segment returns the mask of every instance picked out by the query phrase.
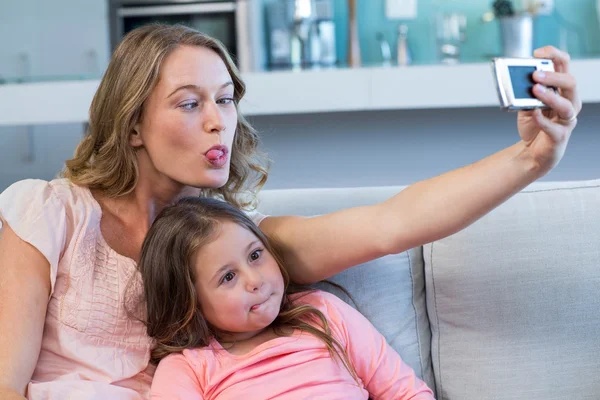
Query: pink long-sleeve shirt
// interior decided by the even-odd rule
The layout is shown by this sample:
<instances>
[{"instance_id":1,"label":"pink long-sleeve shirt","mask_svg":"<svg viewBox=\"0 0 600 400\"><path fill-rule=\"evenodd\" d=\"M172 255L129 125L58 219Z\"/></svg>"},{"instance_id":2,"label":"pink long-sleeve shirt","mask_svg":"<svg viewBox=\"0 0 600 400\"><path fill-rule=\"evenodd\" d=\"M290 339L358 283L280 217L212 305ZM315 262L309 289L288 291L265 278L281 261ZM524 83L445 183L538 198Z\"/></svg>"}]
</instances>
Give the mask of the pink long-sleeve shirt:
<instances>
[{"instance_id":1,"label":"pink long-sleeve shirt","mask_svg":"<svg viewBox=\"0 0 600 400\"><path fill-rule=\"evenodd\" d=\"M329 323L333 335L344 347L360 379L360 386L341 363L332 358L323 342L309 333L297 331L291 336L276 338L260 345L245 355L233 355L226 351L215 341L206 348L184 350L182 354L172 354L161 361L157 369L151 389L151 399L187 399L253 400L278 399L316 399L339 400L368 399L433 399L433 393L426 385L387 343L385 339L364 316L335 296L325 292L315 291L299 297L296 301L313 306L323 312Z\"/></svg>"}]
</instances>

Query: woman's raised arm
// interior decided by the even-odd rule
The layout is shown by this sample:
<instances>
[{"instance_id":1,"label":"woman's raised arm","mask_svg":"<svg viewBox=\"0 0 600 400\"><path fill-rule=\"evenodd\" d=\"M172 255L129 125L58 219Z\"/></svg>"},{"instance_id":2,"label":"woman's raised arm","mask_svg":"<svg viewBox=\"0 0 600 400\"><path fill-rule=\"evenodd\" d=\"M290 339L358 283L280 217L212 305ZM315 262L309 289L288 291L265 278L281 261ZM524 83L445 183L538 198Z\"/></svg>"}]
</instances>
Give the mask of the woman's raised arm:
<instances>
[{"instance_id":1,"label":"woman's raised arm","mask_svg":"<svg viewBox=\"0 0 600 400\"><path fill-rule=\"evenodd\" d=\"M260 225L261 229L279 244L292 279L300 283L311 283L331 276L345 269L381 256L400 252L447 236L465 228L557 165L564 153L571 134L577 123L577 117L582 107L574 77L569 74L569 55L553 47L549 46L536 50L535 56L543 58L552 58L557 72L532 76L538 83L560 89L557 93L540 85L534 85L534 94L551 109L543 111L539 110L519 112L518 125L521 140L516 144L473 164L412 185L385 202L372 206L354 208L312 218L290 217L267 217Z\"/></svg>"},{"instance_id":2,"label":"woman's raised arm","mask_svg":"<svg viewBox=\"0 0 600 400\"><path fill-rule=\"evenodd\" d=\"M412 185L386 201L375 205L352 208L316 217L266 217L259 227L277 242L285 260L285 264L293 280L300 283L310 283L327 278L355 265L389 254L393 254L443 238L460 230L475 221L535 179L536 171L532 164L520 159L523 145L517 144L476 163Z\"/></svg>"}]
</instances>

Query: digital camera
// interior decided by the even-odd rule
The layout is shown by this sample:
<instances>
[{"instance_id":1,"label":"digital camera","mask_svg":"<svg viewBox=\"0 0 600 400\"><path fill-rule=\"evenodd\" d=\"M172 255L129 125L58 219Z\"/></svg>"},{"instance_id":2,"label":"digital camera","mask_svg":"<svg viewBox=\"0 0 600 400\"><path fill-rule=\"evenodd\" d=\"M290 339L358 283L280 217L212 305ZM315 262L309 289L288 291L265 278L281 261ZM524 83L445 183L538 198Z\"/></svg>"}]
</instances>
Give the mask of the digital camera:
<instances>
[{"instance_id":1,"label":"digital camera","mask_svg":"<svg viewBox=\"0 0 600 400\"><path fill-rule=\"evenodd\" d=\"M537 108L548 108L545 104L536 98L532 92L533 87L535 83L532 76L535 71L555 71L552 60L537 58L494 58L492 61L492 68L501 108L505 110L529 110Z\"/></svg>"}]
</instances>

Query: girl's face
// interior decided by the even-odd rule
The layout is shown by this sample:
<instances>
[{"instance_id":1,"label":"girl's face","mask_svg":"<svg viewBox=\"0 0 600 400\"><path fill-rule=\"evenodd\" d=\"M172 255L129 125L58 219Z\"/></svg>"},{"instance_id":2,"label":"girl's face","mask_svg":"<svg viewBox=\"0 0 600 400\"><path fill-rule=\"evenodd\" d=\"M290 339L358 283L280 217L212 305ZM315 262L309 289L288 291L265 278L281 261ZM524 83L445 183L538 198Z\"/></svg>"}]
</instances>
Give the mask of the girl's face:
<instances>
[{"instance_id":1,"label":"girl's face","mask_svg":"<svg viewBox=\"0 0 600 400\"><path fill-rule=\"evenodd\" d=\"M243 340L253 337L271 324L279 313L284 291L283 277L277 262L253 233L244 227L229 221L220 222L220 230L216 239L200 248L195 257L196 288L204 317L213 327L230 334L232 340Z\"/></svg>"},{"instance_id":2,"label":"girl's face","mask_svg":"<svg viewBox=\"0 0 600 400\"><path fill-rule=\"evenodd\" d=\"M237 110L233 99L234 89L232 79L222 59L210 49L193 46L181 46L173 51L163 62L158 83L144 105L141 118L131 137L131 144L138 149L138 164L140 168L140 177L156 180L170 180L176 183L201 188L215 188L223 186L228 180L233 140L237 125Z\"/></svg>"}]
</instances>

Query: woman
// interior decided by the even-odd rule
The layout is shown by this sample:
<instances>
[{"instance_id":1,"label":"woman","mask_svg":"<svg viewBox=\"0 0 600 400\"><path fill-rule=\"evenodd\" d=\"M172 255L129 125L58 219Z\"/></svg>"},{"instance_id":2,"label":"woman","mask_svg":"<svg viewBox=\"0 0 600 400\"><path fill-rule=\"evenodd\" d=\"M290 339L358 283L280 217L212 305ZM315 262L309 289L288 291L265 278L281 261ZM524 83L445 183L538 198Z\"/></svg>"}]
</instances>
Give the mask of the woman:
<instances>
[{"instance_id":1,"label":"woman","mask_svg":"<svg viewBox=\"0 0 600 400\"><path fill-rule=\"evenodd\" d=\"M3 226L0 248L0 399L38 399L97 398L142 399L147 397L153 371L148 362L153 342L147 337L144 325L126 312L138 302L142 289L136 265L142 242L153 220L161 209L182 197L192 195L219 196L238 207L246 207L267 176L258 151L258 137L236 108L245 90L239 74L224 48L212 39L188 28L153 25L132 31L116 50L90 107L89 135L79 144L74 159L67 161L64 178L49 182L29 180L16 183L0 195L0 216ZM561 160L581 106L574 78L568 72L569 56L551 47L536 50L537 57L552 58L558 72L534 77L539 84L560 88L560 95L536 85L533 93L553 110L549 112L520 112L518 119L520 142L472 165L417 183L381 204L346 210L314 218L250 216L263 231L279 243L292 280L301 283L318 281L359 263L439 239L462 229L553 168Z\"/></svg>"}]
</instances>

